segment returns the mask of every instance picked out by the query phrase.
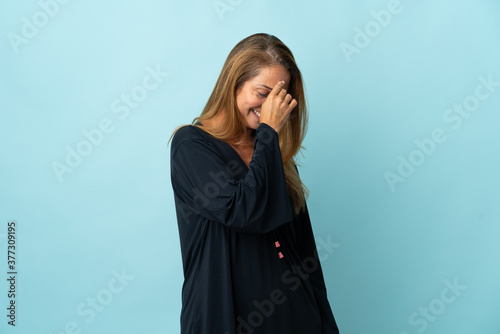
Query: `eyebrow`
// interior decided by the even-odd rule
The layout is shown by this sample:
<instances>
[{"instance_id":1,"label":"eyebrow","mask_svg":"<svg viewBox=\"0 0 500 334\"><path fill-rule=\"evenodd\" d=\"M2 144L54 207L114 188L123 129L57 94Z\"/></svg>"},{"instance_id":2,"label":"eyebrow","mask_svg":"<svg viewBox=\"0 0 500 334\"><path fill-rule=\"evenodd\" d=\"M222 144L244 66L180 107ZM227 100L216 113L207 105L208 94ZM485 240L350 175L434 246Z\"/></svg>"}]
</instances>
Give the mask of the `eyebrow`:
<instances>
[{"instance_id":1,"label":"eyebrow","mask_svg":"<svg viewBox=\"0 0 500 334\"><path fill-rule=\"evenodd\" d=\"M261 84L260 84L256 86L261 86L270 90L271 90L273 89L265 85Z\"/></svg>"}]
</instances>

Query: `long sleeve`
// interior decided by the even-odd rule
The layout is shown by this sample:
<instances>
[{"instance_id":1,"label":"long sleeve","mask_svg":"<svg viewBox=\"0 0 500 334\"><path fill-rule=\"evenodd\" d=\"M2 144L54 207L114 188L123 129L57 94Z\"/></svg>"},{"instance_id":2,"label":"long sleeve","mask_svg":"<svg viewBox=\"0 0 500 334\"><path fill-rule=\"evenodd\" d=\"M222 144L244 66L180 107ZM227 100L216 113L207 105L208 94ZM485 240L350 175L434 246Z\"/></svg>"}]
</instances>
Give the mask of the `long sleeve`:
<instances>
[{"instance_id":1,"label":"long sleeve","mask_svg":"<svg viewBox=\"0 0 500 334\"><path fill-rule=\"evenodd\" d=\"M217 222L237 231L262 234L271 231L281 225L293 220L293 211L287 189L279 142L278 134L272 127L262 122L257 129L253 155L246 175L240 179L233 177L231 170L231 162L225 161L219 151L204 138L199 129L189 126L184 127L178 130L172 142L171 155L171 174L172 186L178 197L177 210L178 214L189 224L193 215L200 215L211 221Z\"/></svg>"}]
</instances>

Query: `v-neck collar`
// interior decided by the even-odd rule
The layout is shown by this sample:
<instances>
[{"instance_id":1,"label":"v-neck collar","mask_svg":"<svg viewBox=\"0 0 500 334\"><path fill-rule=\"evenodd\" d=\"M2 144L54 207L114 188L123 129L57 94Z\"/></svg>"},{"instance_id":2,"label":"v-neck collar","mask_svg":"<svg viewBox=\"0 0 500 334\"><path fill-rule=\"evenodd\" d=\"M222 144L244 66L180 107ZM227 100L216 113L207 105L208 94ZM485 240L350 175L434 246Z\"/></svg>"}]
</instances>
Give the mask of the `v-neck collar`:
<instances>
[{"instance_id":1,"label":"v-neck collar","mask_svg":"<svg viewBox=\"0 0 500 334\"><path fill-rule=\"evenodd\" d=\"M247 173L250 170L248 165L245 162L234 148L228 143L222 140L217 139L211 136L210 137L210 138L215 139L228 151L229 151L238 158L241 163L246 169ZM195 125L200 125L198 126L204 127L200 122L196 122ZM204 131L208 136L209 134Z\"/></svg>"}]
</instances>

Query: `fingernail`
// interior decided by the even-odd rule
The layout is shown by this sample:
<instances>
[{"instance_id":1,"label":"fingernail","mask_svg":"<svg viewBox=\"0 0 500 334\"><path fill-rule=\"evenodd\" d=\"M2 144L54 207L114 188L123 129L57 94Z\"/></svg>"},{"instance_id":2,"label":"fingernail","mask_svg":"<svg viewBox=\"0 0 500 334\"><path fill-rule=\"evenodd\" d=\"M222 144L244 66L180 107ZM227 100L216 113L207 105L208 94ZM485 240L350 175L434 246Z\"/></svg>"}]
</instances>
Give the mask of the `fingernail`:
<instances>
[{"instance_id":1,"label":"fingernail","mask_svg":"<svg viewBox=\"0 0 500 334\"><path fill-rule=\"evenodd\" d=\"M285 85L285 81L281 81L283 85L284 83Z\"/></svg>"}]
</instances>

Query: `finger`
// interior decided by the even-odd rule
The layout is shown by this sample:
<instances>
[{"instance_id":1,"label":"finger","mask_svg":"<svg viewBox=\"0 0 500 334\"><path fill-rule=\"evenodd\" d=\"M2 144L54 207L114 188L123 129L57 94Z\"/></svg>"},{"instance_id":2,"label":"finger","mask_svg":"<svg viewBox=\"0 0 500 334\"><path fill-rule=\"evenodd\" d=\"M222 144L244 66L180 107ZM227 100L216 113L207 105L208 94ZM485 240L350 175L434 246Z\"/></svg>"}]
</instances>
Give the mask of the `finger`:
<instances>
[{"instance_id":1,"label":"finger","mask_svg":"<svg viewBox=\"0 0 500 334\"><path fill-rule=\"evenodd\" d=\"M273 88L270 94L271 96L271 94L278 95L278 94L284 85L284 81L279 81Z\"/></svg>"},{"instance_id":2,"label":"finger","mask_svg":"<svg viewBox=\"0 0 500 334\"><path fill-rule=\"evenodd\" d=\"M284 101L285 105L288 105L292 99L292 96L289 94L288 93L285 97L283 103Z\"/></svg>"},{"instance_id":3,"label":"finger","mask_svg":"<svg viewBox=\"0 0 500 334\"><path fill-rule=\"evenodd\" d=\"M283 89L279 92L278 96L283 100L285 97L287 93L288 92L284 89Z\"/></svg>"},{"instance_id":4,"label":"finger","mask_svg":"<svg viewBox=\"0 0 500 334\"><path fill-rule=\"evenodd\" d=\"M290 103L286 111L287 113L291 113L291 112L297 105L298 103L294 98Z\"/></svg>"}]
</instances>

